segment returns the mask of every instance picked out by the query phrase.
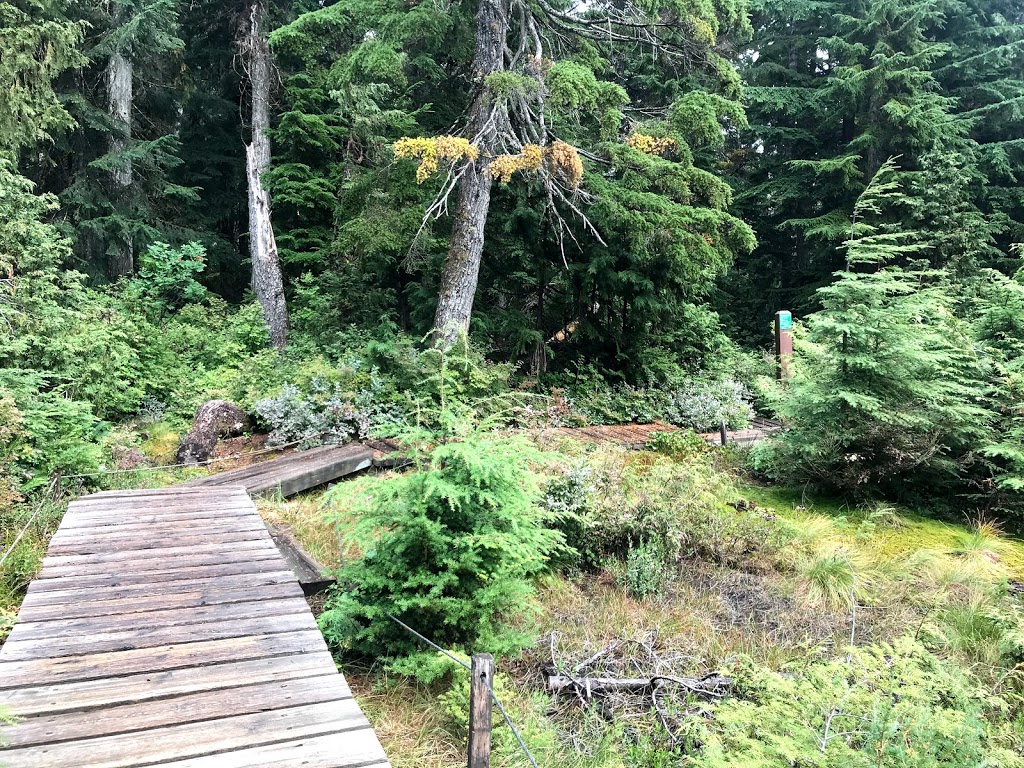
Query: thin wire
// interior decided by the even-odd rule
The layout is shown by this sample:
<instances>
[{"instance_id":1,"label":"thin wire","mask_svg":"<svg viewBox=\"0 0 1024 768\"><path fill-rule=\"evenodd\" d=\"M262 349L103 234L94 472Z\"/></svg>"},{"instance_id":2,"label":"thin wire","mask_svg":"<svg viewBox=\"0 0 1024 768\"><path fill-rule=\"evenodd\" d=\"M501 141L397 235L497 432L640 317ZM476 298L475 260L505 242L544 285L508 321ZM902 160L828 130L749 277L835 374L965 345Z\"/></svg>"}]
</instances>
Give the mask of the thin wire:
<instances>
[{"instance_id":1,"label":"thin wire","mask_svg":"<svg viewBox=\"0 0 1024 768\"><path fill-rule=\"evenodd\" d=\"M40 504L33 513L26 524L21 530L11 545L0 558L0 566L2 566L5 561L18 544L25 533L34 521L39 512L42 508L43 504Z\"/></svg>"},{"instance_id":2,"label":"thin wire","mask_svg":"<svg viewBox=\"0 0 1024 768\"><path fill-rule=\"evenodd\" d=\"M36 507L29 519L19 532L14 541L6 551L0 557L0 565L1 567L8 557L13 551L45 505L45 498Z\"/></svg>"},{"instance_id":3,"label":"thin wire","mask_svg":"<svg viewBox=\"0 0 1024 768\"><path fill-rule=\"evenodd\" d=\"M534 768L540 768L528 748L487 679L483 677L483 682L495 704L496 704L506 723L530 762ZM472 673L472 669L469 665L389 613L385 613L388 617L405 629L464 668Z\"/></svg>"},{"instance_id":4,"label":"thin wire","mask_svg":"<svg viewBox=\"0 0 1024 768\"><path fill-rule=\"evenodd\" d=\"M385 613L389 618L421 640L446 656L467 670L472 671L472 667L449 652L389 613Z\"/></svg>"}]
</instances>

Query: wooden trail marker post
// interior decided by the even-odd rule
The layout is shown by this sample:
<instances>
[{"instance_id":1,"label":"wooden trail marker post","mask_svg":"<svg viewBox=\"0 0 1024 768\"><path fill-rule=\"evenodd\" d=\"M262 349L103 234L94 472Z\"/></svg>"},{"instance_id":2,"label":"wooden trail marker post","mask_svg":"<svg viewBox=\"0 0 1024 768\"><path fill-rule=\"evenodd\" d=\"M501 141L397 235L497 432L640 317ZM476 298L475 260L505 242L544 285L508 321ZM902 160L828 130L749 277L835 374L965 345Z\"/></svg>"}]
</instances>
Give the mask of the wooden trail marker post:
<instances>
[{"instance_id":1,"label":"wooden trail marker post","mask_svg":"<svg viewBox=\"0 0 1024 768\"><path fill-rule=\"evenodd\" d=\"M494 662L492 654L474 654L471 662L470 715L468 749L468 768L489 768L490 763L492 715L492 700L489 686L493 685Z\"/></svg>"},{"instance_id":2,"label":"wooden trail marker post","mask_svg":"<svg viewBox=\"0 0 1024 768\"><path fill-rule=\"evenodd\" d=\"M774 321L775 331L775 339L777 370L776 374L778 380L782 381L790 378L790 365L793 353L792 318L791 312L785 310L776 312Z\"/></svg>"}]
</instances>

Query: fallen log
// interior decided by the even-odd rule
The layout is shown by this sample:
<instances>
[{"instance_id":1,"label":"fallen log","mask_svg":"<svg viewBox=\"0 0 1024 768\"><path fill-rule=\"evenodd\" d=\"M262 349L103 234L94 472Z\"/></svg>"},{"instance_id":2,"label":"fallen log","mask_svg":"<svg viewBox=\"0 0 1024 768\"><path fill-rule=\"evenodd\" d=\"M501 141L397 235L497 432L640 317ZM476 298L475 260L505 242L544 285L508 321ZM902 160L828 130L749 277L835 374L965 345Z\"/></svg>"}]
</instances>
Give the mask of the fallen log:
<instances>
[{"instance_id":1,"label":"fallen log","mask_svg":"<svg viewBox=\"0 0 1024 768\"><path fill-rule=\"evenodd\" d=\"M672 684L681 686L696 694L719 698L732 686L732 678L722 675L712 674L699 678L690 678L662 675L640 678L622 678L590 677L576 678L559 675L552 675L547 678L547 690L553 693L571 691L578 694L583 694L588 698L596 694L606 694L620 692L629 692L640 693L665 685Z\"/></svg>"}]
</instances>

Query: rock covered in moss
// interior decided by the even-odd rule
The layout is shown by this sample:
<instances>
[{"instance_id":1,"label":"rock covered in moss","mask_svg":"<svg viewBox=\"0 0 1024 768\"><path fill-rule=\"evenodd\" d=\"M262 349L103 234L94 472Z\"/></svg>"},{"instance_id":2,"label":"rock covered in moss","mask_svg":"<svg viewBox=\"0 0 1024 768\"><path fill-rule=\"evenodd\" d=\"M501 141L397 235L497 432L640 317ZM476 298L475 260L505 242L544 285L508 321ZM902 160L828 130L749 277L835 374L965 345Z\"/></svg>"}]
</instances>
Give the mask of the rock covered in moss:
<instances>
[{"instance_id":1,"label":"rock covered in moss","mask_svg":"<svg viewBox=\"0 0 1024 768\"><path fill-rule=\"evenodd\" d=\"M182 439L177 450L176 461L181 464L190 464L204 462L210 458L219 437L238 436L250 427L249 415L239 406L224 400L210 400L199 407L191 429Z\"/></svg>"}]
</instances>

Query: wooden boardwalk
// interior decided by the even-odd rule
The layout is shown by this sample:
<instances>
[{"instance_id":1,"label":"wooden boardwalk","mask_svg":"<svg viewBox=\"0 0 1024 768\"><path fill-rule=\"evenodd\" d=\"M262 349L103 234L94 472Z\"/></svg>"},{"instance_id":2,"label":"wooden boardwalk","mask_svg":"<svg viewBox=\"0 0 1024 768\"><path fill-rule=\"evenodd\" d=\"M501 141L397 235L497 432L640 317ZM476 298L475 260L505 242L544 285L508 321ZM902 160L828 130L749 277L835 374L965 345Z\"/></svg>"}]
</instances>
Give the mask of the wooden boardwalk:
<instances>
[{"instance_id":1,"label":"wooden boardwalk","mask_svg":"<svg viewBox=\"0 0 1024 768\"><path fill-rule=\"evenodd\" d=\"M0 728L0 766L7 768L127 768L137 766L204 768L387 766L384 752L334 664L301 591L243 488L216 487L99 493L72 503L51 543L40 574L30 586L13 631L0 651L0 704L21 719L17 724Z\"/></svg>"},{"instance_id":2,"label":"wooden boardwalk","mask_svg":"<svg viewBox=\"0 0 1024 768\"><path fill-rule=\"evenodd\" d=\"M586 427L561 427L539 430L534 434L541 439L567 438L587 443L601 444L608 443L618 444L631 449L643 449L656 434L685 431L681 428L670 424L657 423L651 424L606 425ZM727 432L727 443L743 447L753 445L781 431L782 425L777 421L756 417L747 428L739 430L731 430ZM716 432L698 433L706 442L716 445L720 444L720 433Z\"/></svg>"},{"instance_id":3,"label":"wooden boardwalk","mask_svg":"<svg viewBox=\"0 0 1024 768\"><path fill-rule=\"evenodd\" d=\"M216 473L182 483L179 487L192 488L234 486L243 487L251 495L264 495L278 493L285 497L325 484L370 467L374 457L374 450L357 442L342 446L324 446L292 453L278 458L223 472Z\"/></svg>"}]
</instances>

